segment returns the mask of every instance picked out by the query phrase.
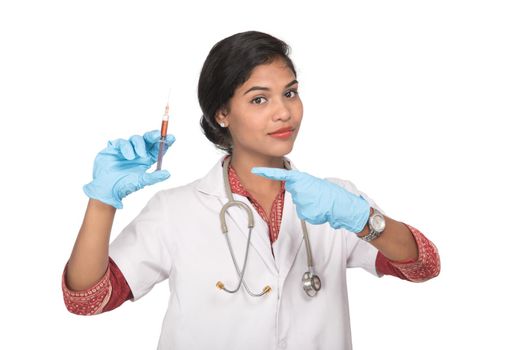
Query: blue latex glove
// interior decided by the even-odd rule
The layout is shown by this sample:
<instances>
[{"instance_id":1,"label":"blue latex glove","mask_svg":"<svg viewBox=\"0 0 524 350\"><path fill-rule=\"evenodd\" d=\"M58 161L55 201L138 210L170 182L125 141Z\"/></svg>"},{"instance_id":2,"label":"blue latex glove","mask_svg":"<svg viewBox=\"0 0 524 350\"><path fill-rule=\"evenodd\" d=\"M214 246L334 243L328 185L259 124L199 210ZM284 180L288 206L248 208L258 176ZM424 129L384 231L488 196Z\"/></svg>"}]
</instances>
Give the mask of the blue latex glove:
<instances>
[{"instance_id":1,"label":"blue latex glove","mask_svg":"<svg viewBox=\"0 0 524 350\"><path fill-rule=\"evenodd\" d=\"M296 170L289 170L277 168L261 167L255 167L250 171L255 174L269 178L269 179L285 181L285 187L287 191L291 193L293 202L296 206L298 215L300 219L305 220L313 224L321 224L328 222L333 228L337 229L342 227L357 234L362 231L368 220L370 212L370 206L366 200L361 196L357 196L338 185L329 181L315 177L307 173Z\"/></svg>"},{"instance_id":2,"label":"blue latex glove","mask_svg":"<svg viewBox=\"0 0 524 350\"><path fill-rule=\"evenodd\" d=\"M107 147L97 154L94 163L92 182L83 186L83 190L88 197L101 201L118 209L123 208L122 199L131 193L141 189L145 186L157 183L170 177L170 173L166 170L155 171L151 173L146 172L157 160L159 150L160 130L154 130L145 133L143 136L135 135L128 140L120 139L109 141ZM166 139L167 147L163 147L165 151L174 143L175 139L174 135L167 135Z\"/></svg>"}]
</instances>

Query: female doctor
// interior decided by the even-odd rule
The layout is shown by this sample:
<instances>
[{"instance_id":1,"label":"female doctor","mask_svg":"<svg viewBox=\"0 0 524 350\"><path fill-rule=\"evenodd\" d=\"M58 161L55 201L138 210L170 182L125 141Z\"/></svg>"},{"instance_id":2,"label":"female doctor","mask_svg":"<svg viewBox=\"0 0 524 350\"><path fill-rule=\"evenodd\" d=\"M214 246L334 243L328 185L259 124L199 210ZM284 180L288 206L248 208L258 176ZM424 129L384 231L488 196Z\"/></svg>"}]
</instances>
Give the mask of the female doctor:
<instances>
[{"instance_id":1,"label":"female doctor","mask_svg":"<svg viewBox=\"0 0 524 350\"><path fill-rule=\"evenodd\" d=\"M186 185L157 192L133 221L109 244L112 223L117 209L122 208L122 199L130 193L168 178L168 170L146 172L157 160L159 130L112 141L95 158L92 182L84 186L84 191L90 199L80 231L62 276L62 289L67 309L75 314L91 315L112 310L127 300L136 301L149 292L155 284L168 279L171 293L158 345L158 349L352 349L346 278L346 268L360 267L379 277L387 274L415 282L421 282L439 275L440 261L436 247L417 229L386 216L377 204L350 181L333 178L321 179L299 170L285 155L291 152L301 124L303 107L298 90L299 82L285 42L265 33L250 31L232 35L215 44L203 65L198 86L198 96L203 115L200 122L206 137L225 153L206 175ZM169 147L176 141L170 134L167 140Z\"/></svg>"}]
</instances>

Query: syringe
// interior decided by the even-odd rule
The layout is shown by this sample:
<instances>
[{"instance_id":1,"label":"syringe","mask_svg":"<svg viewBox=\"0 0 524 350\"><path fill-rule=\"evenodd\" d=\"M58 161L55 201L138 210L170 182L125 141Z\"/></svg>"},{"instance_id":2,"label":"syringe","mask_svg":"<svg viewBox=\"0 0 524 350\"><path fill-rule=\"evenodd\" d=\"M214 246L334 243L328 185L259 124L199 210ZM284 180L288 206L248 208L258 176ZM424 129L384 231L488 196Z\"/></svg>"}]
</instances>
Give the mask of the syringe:
<instances>
[{"instance_id":1,"label":"syringe","mask_svg":"<svg viewBox=\"0 0 524 350\"><path fill-rule=\"evenodd\" d=\"M165 152L165 147L167 147L166 141L169 117L169 104L167 103L166 105L164 114L162 119L161 132L161 136L159 142L159 146L157 162L157 170L161 170L163 156Z\"/></svg>"}]
</instances>

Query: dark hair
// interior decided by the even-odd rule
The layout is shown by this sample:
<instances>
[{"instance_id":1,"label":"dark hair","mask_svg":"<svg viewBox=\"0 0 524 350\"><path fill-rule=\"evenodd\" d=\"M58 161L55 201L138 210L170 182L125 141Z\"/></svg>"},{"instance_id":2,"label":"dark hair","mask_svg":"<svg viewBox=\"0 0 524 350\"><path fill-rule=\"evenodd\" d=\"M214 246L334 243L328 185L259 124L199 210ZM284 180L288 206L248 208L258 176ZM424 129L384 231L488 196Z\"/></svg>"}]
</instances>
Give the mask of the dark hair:
<instances>
[{"instance_id":1,"label":"dark hair","mask_svg":"<svg viewBox=\"0 0 524 350\"><path fill-rule=\"evenodd\" d=\"M228 128L221 128L215 119L217 111L224 108L229 111L229 102L236 88L248 80L253 69L257 66L263 64L270 64L275 58L282 58L287 66L291 69L296 77L296 72L292 61L288 56L290 48L285 42L265 33L254 31L247 31L232 35L216 43L210 51L202 67L198 84L198 98L203 114L200 120L201 127L206 137L219 149L225 151L230 155L232 154L232 139Z\"/></svg>"}]
</instances>

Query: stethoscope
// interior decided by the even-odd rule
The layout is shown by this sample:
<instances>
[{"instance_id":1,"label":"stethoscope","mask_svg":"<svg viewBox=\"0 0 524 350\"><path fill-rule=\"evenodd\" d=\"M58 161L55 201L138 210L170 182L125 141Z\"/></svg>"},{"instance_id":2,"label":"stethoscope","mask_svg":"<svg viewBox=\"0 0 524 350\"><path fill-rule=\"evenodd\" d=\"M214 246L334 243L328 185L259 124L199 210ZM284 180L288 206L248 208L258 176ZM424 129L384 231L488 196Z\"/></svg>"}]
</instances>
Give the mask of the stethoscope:
<instances>
[{"instance_id":1,"label":"stethoscope","mask_svg":"<svg viewBox=\"0 0 524 350\"><path fill-rule=\"evenodd\" d=\"M221 229L225 235L228 246L236 271L239 276L239 280L235 289L231 290L225 287L223 282L217 281L216 287L230 293L236 293L242 284L250 296L257 297L263 296L271 291L271 287L267 284L260 293L252 293L243 278L247 263L249 249L252 230L254 223L253 214L248 205L243 202L234 200L232 194L228 178L228 169L231 157L227 157L224 161L223 166L223 175L228 201L222 208L220 214ZM225 215L228 209L233 206L239 206L247 211L248 217L248 227L249 231L245 253L244 263L242 269L240 269L234 254L228 234L228 231L225 219ZM313 265L313 261L308 233L306 226L305 221L301 220L303 235L306 246L307 256L308 271L304 273L302 278L303 288L307 295L311 297L315 296L321 288L321 280L314 272ZM284 160L284 166L287 170L291 170L291 166L285 158Z\"/></svg>"}]
</instances>

